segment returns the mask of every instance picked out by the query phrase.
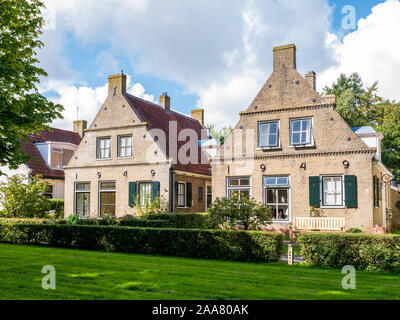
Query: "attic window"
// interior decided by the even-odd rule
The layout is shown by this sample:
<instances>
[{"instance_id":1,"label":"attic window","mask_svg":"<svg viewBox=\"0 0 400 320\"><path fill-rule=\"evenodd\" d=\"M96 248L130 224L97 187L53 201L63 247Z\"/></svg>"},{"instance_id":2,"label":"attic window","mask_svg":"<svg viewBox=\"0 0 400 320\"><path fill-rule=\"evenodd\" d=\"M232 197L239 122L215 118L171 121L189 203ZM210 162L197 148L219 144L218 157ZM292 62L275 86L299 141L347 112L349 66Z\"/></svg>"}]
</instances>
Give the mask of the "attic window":
<instances>
[{"instance_id":1,"label":"attic window","mask_svg":"<svg viewBox=\"0 0 400 320\"><path fill-rule=\"evenodd\" d=\"M62 155L63 151L61 148L52 148L52 152L57 153L61 153Z\"/></svg>"}]
</instances>

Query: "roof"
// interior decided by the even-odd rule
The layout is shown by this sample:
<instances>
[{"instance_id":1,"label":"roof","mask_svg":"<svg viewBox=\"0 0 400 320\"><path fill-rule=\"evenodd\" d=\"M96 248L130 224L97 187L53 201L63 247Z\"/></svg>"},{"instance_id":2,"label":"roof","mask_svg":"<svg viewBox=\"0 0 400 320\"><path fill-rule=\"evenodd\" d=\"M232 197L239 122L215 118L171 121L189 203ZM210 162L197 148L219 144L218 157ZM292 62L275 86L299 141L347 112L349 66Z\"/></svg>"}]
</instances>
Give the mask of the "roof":
<instances>
[{"instance_id":1,"label":"roof","mask_svg":"<svg viewBox=\"0 0 400 320\"><path fill-rule=\"evenodd\" d=\"M26 154L30 155L34 158L28 161L27 165L31 171L31 175L41 175L45 178L58 179L64 179L64 170L58 170L50 169L39 151L34 144L47 141L56 142L73 143L71 144L79 145L81 138L79 134L75 132L54 128L51 128L48 130L43 130L36 133L32 133L28 134L28 141L24 142L21 142L22 151Z\"/></svg>"},{"instance_id":2,"label":"roof","mask_svg":"<svg viewBox=\"0 0 400 320\"><path fill-rule=\"evenodd\" d=\"M187 116L172 110L168 110L158 105L128 94L126 94L126 97L142 121L149 123L150 129L161 129L166 135L166 151L167 157L170 157L169 152L169 125L170 121L176 121L177 125L177 135L184 129L193 129L196 133L199 139L201 139L201 134L204 129L200 122ZM207 175L211 175L211 167L209 163L203 164L201 163L202 151L196 142L198 164L191 163L185 164L182 163L178 157L177 163L172 165L173 169L188 172ZM177 147L179 153L179 150L189 139L185 141L177 141ZM208 159L208 156L203 155L203 159Z\"/></svg>"},{"instance_id":3,"label":"roof","mask_svg":"<svg viewBox=\"0 0 400 320\"><path fill-rule=\"evenodd\" d=\"M351 128L354 133L358 135L363 134L377 134L377 131L375 129L370 126L363 126L359 127L353 127Z\"/></svg>"}]
</instances>

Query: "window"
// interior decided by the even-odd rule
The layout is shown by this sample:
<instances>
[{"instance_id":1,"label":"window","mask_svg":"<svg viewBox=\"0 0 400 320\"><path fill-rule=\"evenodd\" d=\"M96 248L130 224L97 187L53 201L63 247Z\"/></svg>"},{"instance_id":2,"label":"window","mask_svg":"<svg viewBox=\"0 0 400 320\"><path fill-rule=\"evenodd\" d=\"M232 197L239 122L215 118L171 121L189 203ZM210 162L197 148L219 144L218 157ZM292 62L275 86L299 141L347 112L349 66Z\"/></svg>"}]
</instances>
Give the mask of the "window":
<instances>
[{"instance_id":1,"label":"window","mask_svg":"<svg viewBox=\"0 0 400 320\"><path fill-rule=\"evenodd\" d=\"M212 202L212 188L211 186L207 186L206 191L207 189L207 195L206 193L207 199L207 208L209 208L211 206Z\"/></svg>"},{"instance_id":2,"label":"window","mask_svg":"<svg viewBox=\"0 0 400 320\"><path fill-rule=\"evenodd\" d=\"M290 125L291 145L295 146L298 145L308 145L312 144L312 120L311 118L307 118L305 119L293 119L290 121Z\"/></svg>"},{"instance_id":3,"label":"window","mask_svg":"<svg viewBox=\"0 0 400 320\"><path fill-rule=\"evenodd\" d=\"M185 207L186 205L186 184L184 183L178 183L177 186L178 191L177 193L178 197L178 201L177 206L180 207Z\"/></svg>"},{"instance_id":4,"label":"window","mask_svg":"<svg viewBox=\"0 0 400 320\"><path fill-rule=\"evenodd\" d=\"M259 123L258 130L259 137L258 142L259 147L275 147L279 146L279 122L277 121L272 121L270 122L263 122Z\"/></svg>"},{"instance_id":5,"label":"window","mask_svg":"<svg viewBox=\"0 0 400 320\"><path fill-rule=\"evenodd\" d=\"M111 141L110 137L105 137L107 138L98 138L97 141L97 159L110 159L111 157Z\"/></svg>"},{"instance_id":6,"label":"window","mask_svg":"<svg viewBox=\"0 0 400 320\"><path fill-rule=\"evenodd\" d=\"M144 207L146 204L146 202L149 203L151 202L151 183L139 183L139 199L141 207Z\"/></svg>"},{"instance_id":7,"label":"window","mask_svg":"<svg viewBox=\"0 0 400 320\"><path fill-rule=\"evenodd\" d=\"M381 191L380 184L380 179L376 176L373 177L374 181L374 204L375 208L379 208L380 206Z\"/></svg>"},{"instance_id":8,"label":"window","mask_svg":"<svg viewBox=\"0 0 400 320\"><path fill-rule=\"evenodd\" d=\"M323 206L343 206L343 177L341 176L332 176L330 177L322 177L322 190L323 194L322 201Z\"/></svg>"},{"instance_id":9,"label":"window","mask_svg":"<svg viewBox=\"0 0 400 320\"><path fill-rule=\"evenodd\" d=\"M203 187L199 187L198 190L198 201L202 201L203 199L204 190Z\"/></svg>"},{"instance_id":10,"label":"window","mask_svg":"<svg viewBox=\"0 0 400 320\"><path fill-rule=\"evenodd\" d=\"M132 136L118 136L118 157L132 157Z\"/></svg>"},{"instance_id":11,"label":"window","mask_svg":"<svg viewBox=\"0 0 400 320\"><path fill-rule=\"evenodd\" d=\"M228 198L230 198L237 197L239 200L241 197L245 197L250 198L250 177L231 177L233 178L228 178L228 183L227 192Z\"/></svg>"},{"instance_id":12,"label":"window","mask_svg":"<svg viewBox=\"0 0 400 320\"><path fill-rule=\"evenodd\" d=\"M100 196L100 217L103 217L105 215L109 215L113 216L115 215L116 203L116 186L115 182L101 182L100 185L100 192L99 190Z\"/></svg>"},{"instance_id":13,"label":"window","mask_svg":"<svg viewBox=\"0 0 400 320\"><path fill-rule=\"evenodd\" d=\"M266 205L272 207L273 220L284 221L289 221L289 187L290 189L289 181L289 177L285 176L265 176L264 179L264 200Z\"/></svg>"},{"instance_id":14,"label":"window","mask_svg":"<svg viewBox=\"0 0 400 320\"><path fill-rule=\"evenodd\" d=\"M44 197L48 199L52 199L53 197L53 185L50 185L50 183L47 187L47 189L43 194Z\"/></svg>"},{"instance_id":15,"label":"window","mask_svg":"<svg viewBox=\"0 0 400 320\"><path fill-rule=\"evenodd\" d=\"M75 186L75 214L76 214L81 218L89 218L90 216L90 183L76 183Z\"/></svg>"}]
</instances>

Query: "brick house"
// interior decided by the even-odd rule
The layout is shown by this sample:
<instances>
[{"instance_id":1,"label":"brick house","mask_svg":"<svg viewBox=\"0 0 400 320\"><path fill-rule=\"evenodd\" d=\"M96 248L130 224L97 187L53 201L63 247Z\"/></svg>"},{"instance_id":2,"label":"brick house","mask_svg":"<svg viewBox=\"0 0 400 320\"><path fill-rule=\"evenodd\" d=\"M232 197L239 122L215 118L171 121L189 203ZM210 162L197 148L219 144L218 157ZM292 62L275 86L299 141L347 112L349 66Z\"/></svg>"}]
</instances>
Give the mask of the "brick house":
<instances>
[{"instance_id":1,"label":"brick house","mask_svg":"<svg viewBox=\"0 0 400 320\"><path fill-rule=\"evenodd\" d=\"M390 227L390 210L393 206L390 199L391 190L390 183L384 183L394 177L380 160L380 141L382 135L367 128L351 128L335 110L335 96L320 96L316 91L316 76L314 72L307 73L304 78L296 71L296 47L292 44L273 48L273 72L246 111L240 112L240 119L233 131L212 161L212 180L213 198L236 195L240 196L249 196L273 207L273 224L269 228L286 231L290 225L303 224L329 230L355 227L367 230L375 224ZM323 211L323 219L310 217L310 207L315 207Z\"/></svg>"},{"instance_id":2,"label":"brick house","mask_svg":"<svg viewBox=\"0 0 400 320\"><path fill-rule=\"evenodd\" d=\"M211 202L211 169L206 153L202 151L199 141L207 137L207 133L203 126L204 114L202 109L192 110L192 118L170 109L170 97L166 94L160 95L160 106L128 94L126 90L126 75L122 74L109 76L108 96L88 129L82 128L84 136L72 159L64 169L66 178L65 216L75 213L82 217L98 218L108 214L118 217L136 214L136 205L144 205L145 200L157 195L165 199L171 212L205 212L207 201ZM187 142L192 134L194 141L189 148Z\"/></svg>"},{"instance_id":3,"label":"brick house","mask_svg":"<svg viewBox=\"0 0 400 320\"><path fill-rule=\"evenodd\" d=\"M41 175L45 181L49 183L49 188L45 195L49 198L56 199L64 199L64 173L63 166L67 164L81 141L81 137L78 132L69 131L55 128L51 128L48 130L43 130L37 133L30 133L26 142L21 143L22 151L32 157L27 163L19 166L18 169L13 170L3 166L0 170L4 175L0 176L0 181L6 181L11 176L19 174L27 177L27 182L29 182L30 178L37 175Z\"/></svg>"}]
</instances>

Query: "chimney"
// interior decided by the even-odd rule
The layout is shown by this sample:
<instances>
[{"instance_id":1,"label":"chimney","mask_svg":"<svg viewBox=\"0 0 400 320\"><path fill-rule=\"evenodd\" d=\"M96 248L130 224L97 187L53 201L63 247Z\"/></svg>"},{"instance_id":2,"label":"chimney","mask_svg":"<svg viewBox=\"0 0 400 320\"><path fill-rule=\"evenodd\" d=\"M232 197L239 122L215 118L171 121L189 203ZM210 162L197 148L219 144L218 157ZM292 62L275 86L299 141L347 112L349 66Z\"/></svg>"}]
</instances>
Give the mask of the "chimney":
<instances>
[{"instance_id":1,"label":"chimney","mask_svg":"<svg viewBox=\"0 0 400 320\"><path fill-rule=\"evenodd\" d=\"M159 105L163 107L167 110L170 110L170 103L171 99L167 94L167 92L164 92L159 98Z\"/></svg>"},{"instance_id":2,"label":"chimney","mask_svg":"<svg viewBox=\"0 0 400 320\"><path fill-rule=\"evenodd\" d=\"M313 89L314 90L316 90L316 73L313 71L308 72L305 76L305 78L310 85Z\"/></svg>"},{"instance_id":3,"label":"chimney","mask_svg":"<svg viewBox=\"0 0 400 320\"><path fill-rule=\"evenodd\" d=\"M191 110L191 118L196 120L199 121L202 126L204 126L204 109L193 109L195 110Z\"/></svg>"},{"instance_id":4,"label":"chimney","mask_svg":"<svg viewBox=\"0 0 400 320\"><path fill-rule=\"evenodd\" d=\"M84 136L84 130L87 129L87 121L83 120L75 120L77 121L73 121L73 131L77 133L82 137Z\"/></svg>"},{"instance_id":5,"label":"chimney","mask_svg":"<svg viewBox=\"0 0 400 320\"><path fill-rule=\"evenodd\" d=\"M278 46L273 48L273 68L274 72L279 71L283 69L296 69L296 48L294 44L287 44L289 45Z\"/></svg>"},{"instance_id":6,"label":"chimney","mask_svg":"<svg viewBox=\"0 0 400 320\"><path fill-rule=\"evenodd\" d=\"M108 77L108 95L112 97L115 96L121 95L125 95L126 93L126 82L127 78L125 74L124 75L121 69L121 73L116 75L112 75Z\"/></svg>"}]
</instances>

